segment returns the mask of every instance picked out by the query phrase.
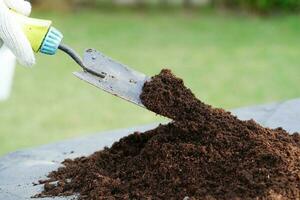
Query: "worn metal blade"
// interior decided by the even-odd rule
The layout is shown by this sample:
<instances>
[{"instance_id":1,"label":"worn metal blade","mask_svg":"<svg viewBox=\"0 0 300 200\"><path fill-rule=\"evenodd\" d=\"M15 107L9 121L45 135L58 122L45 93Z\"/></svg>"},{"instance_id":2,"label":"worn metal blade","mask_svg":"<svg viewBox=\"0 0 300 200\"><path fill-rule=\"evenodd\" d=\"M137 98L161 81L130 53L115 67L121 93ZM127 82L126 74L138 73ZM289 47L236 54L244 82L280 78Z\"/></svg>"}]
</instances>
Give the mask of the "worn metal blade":
<instances>
[{"instance_id":1,"label":"worn metal blade","mask_svg":"<svg viewBox=\"0 0 300 200\"><path fill-rule=\"evenodd\" d=\"M83 59L84 64L86 68L90 71L95 73L85 72L87 71L74 72L74 75L80 79L85 81L109 93L122 98L128 101L138 105L144 107L140 99L140 97L144 83L149 79L147 76L139 72L135 71L124 65L120 63L115 61L101 53L96 50L88 49L85 53Z\"/></svg>"}]
</instances>

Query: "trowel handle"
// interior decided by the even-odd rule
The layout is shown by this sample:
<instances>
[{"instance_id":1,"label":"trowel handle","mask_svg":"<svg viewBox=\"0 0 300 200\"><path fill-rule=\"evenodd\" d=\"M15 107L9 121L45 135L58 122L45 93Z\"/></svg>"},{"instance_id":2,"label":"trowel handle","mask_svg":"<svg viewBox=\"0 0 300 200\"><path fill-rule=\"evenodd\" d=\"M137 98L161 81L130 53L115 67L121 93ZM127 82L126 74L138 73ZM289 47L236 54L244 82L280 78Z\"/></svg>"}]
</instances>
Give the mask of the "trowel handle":
<instances>
[{"instance_id":1,"label":"trowel handle","mask_svg":"<svg viewBox=\"0 0 300 200\"><path fill-rule=\"evenodd\" d=\"M72 49L62 43L63 36L61 32L51 26L52 21L32 18L27 17L19 14L11 10L12 13L21 26L31 45L33 50L38 53L39 52L49 55L55 55L58 49L63 51L68 54L71 58L85 70L87 71L80 56Z\"/></svg>"},{"instance_id":2,"label":"trowel handle","mask_svg":"<svg viewBox=\"0 0 300 200\"><path fill-rule=\"evenodd\" d=\"M47 20L37 19L24 16L13 11L11 11L15 17L16 19L20 24L32 47L35 52L39 52L50 55L54 55L56 53L59 46L63 38L63 36L58 30L51 26L52 22L53 21Z\"/></svg>"}]
</instances>

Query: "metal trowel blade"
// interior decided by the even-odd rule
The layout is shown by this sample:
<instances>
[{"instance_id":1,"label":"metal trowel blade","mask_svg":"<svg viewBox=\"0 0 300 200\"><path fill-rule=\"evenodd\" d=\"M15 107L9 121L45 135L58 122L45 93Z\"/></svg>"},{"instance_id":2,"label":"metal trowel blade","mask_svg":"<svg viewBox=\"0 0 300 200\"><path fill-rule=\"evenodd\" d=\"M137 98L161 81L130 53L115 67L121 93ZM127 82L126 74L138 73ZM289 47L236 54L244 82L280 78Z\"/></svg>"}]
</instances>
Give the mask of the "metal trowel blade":
<instances>
[{"instance_id":1,"label":"metal trowel blade","mask_svg":"<svg viewBox=\"0 0 300 200\"><path fill-rule=\"evenodd\" d=\"M140 97L144 83L150 79L145 75L139 72L135 71L128 67L120 63L115 61L101 53L96 50L89 49L86 50L83 58L83 62L85 66L90 72L85 71L75 72L74 71L74 75L80 79L85 81L109 93L124 99L137 105L144 107L141 101ZM95 73L89 73L93 71Z\"/></svg>"}]
</instances>

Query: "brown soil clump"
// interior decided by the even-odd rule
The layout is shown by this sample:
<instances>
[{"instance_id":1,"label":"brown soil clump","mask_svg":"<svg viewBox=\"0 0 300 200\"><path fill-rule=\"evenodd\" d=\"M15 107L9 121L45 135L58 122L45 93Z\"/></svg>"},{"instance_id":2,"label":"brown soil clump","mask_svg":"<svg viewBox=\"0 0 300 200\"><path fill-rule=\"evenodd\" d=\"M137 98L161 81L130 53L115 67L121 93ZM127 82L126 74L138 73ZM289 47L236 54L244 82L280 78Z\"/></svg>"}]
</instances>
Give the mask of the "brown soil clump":
<instances>
[{"instance_id":1,"label":"brown soil clump","mask_svg":"<svg viewBox=\"0 0 300 200\"><path fill-rule=\"evenodd\" d=\"M63 161L64 166L48 175L49 179L41 182L45 184L44 190L38 197L78 195L80 200L141 199L157 200L162 199L201 199L205 200L254 199L271 200L300 199L300 137L298 133L291 135L281 128L275 129L263 128L252 120L248 121L242 121L222 109L215 109L197 99L190 90L185 87L182 80L177 78L168 70L164 70L158 75L153 77L151 81L145 84L141 98L145 106L152 111L175 120L167 125L161 125L155 129L142 133L135 133L118 141L111 147L95 153L92 156Z\"/></svg>"}]
</instances>

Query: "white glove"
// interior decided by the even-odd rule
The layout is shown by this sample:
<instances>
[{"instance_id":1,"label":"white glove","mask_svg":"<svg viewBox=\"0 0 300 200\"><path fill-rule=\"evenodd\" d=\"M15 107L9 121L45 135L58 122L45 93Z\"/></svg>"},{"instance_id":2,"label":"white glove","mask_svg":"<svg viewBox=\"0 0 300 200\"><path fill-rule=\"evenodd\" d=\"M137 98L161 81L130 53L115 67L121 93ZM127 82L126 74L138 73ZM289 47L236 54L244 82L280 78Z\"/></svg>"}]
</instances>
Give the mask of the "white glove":
<instances>
[{"instance_id":1,"label":"white glove","mask_svg":"<svg viewBox=\"0 0 300 200\"><path fill-rule=\"evenodd\" d=\"M17 12L26 16L29 16L31 12L31 4L24 0L0 0L0 49L2 42L8 47L17 58L20 63L25 66L31 66L35 64L35 57L31 45L26 36L22 30L21 26L18 24L10 10L11 9Z\"/></svg>"}]
</instances>

